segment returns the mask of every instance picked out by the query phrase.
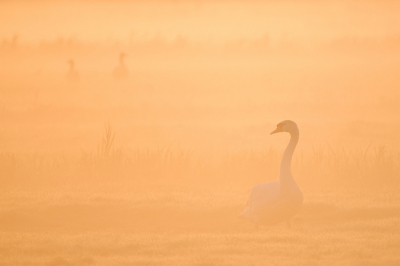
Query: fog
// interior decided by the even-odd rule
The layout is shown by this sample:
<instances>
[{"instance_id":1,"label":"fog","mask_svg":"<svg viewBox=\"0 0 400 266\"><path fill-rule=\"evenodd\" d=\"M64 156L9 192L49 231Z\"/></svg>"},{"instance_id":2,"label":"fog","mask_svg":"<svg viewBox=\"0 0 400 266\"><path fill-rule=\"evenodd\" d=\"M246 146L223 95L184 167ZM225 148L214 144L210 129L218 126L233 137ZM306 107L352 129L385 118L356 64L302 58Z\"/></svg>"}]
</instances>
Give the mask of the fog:
<instances>
[{"instance_id":1,"label":"fog","mask_svg":"<svg viewBox=\"0 0 400 266\"><path fill-rule=\"evenodd\" d=\"M390 233L398 229L399 144L400 30L400 3L391 1L122 1L0 1L0 182L1 186L0 231L4 265L22 265L28 262L34 265L142 265L258 265L268 257L280 265L318 264L381 265L399 262L399 257L389 252L398 248L398 239L389 237ZM252 225L236 219L253 184L278 180L280 159L288 141L288 134L268 135L285 119L295 120L300 130L300 139L292 162L293 174L304 194L304 205L290 229L280 225L254 231ZM335 241L348 243L347 248L336 248ZM286 257L279 253L278 243L290 255ZM371 246L379 255L372 258L368 256ZM362 244L366 239L372 243L369 248ZM80 251L75 245L82 245L87 251ZM327 248L308 249L309 245Z\"/></svg>"}]
</instances>

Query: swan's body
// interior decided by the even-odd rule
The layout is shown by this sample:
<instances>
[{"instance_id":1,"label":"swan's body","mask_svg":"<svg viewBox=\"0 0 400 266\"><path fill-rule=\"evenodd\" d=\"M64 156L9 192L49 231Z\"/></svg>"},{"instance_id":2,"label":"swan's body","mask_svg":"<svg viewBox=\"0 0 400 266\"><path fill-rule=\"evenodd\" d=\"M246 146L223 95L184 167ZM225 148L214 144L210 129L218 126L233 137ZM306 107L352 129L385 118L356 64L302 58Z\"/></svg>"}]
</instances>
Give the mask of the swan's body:
<instances>
[{"instance_id":1,"label":"swan's body","mask_svg":"<svg viewBox=\"0 0 400 266\"><path fill-rule=\"evenodd\" d=\"M240 217L247 219L259 225L272 225L280 222L287 221L297 213L302 205L303 201L303 195L300 189L294 180L291 171L291 159L299 138L299 131L297 125L293 121L285 120L277 125L277 129L270 134L281 132L289 132L291 136L290 141L283 155L280 168L279 181L259 184L254 186L247 201L245 210L240 215Z\"/></svg>"},{"instance_id":2,"label":"swan's body","mask_svg":"<svg viewBox=\"0 0 400 266\"><path fill-rule=\"evenodd\" d=\"M126 54L125 53L121 53L119 59L119 65L114 69L113 74L114 79L118 80L122 80L128 78L128 74L129 75L127 67L125 65L124 59L126 56Z\"/></svg>"},{"instance_id":3,"label":"swan's body","mask_svg":"<svg viewBox=\"0 0 400 266\"><path fill-rule=\"evenodd\" d=\"M74 69L75 64L73 60L70 60L66 62L68 63L70 67L67 74L66 78L68 82L75 83L79 81L80 79L79 73Z\"/></svg>"}]
</instances>

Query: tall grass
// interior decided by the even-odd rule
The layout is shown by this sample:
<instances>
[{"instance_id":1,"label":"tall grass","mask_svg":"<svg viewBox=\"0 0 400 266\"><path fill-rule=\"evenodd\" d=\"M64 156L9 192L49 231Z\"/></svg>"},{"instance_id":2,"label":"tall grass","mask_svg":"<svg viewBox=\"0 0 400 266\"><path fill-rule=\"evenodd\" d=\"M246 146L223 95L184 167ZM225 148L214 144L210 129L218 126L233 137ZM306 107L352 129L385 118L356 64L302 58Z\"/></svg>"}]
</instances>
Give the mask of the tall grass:
<instances>
[{"instance_id":1,"label":"tall grass","mask_svg":"<svg viewBox=\"0 0 400 266\"><path fill-rule=\"evenodd\" d=\"M252 150L244 150L236 152L226 153L216 158L205 154L200 154L190 150L167 147L160 147L156 149L140 149L118 148L114 147L115 133L110 125L106 124L103 137L98 146L97 153L81 151L80 155L74 156L35 153L22 155L6 152L0 153L0 181L2 186L39 185L60 184L77 181L88 184L100 182L144 183L170 184L179 181L180 183L227 184L246 186L256 183L276 180L278 176L280 159L282 152L269 148L260 151ZM343 148L327 146L318 148L313 148L311 152L296 151L292 165L293 173L300 184L307 187L326 186L400 186L400 152L383 146L374 147L371 143L367 148L350 150Z\"/></svg>"}]
</instances>

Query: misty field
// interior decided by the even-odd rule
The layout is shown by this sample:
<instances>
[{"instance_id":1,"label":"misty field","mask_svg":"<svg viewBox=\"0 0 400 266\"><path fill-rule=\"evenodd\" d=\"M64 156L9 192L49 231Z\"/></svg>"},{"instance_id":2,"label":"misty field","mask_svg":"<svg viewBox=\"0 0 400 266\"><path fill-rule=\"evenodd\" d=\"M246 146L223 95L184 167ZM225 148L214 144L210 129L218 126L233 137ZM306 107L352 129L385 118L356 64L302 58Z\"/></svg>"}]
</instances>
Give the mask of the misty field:
<instances>
[{"instance_id":1,"label":"misty field","mask_svg":"<svg viewBox=\"0 0 400 266\"><path fill-rule=\"evenodd\" d=\"M288 84L278 93L283 78L257 79L257 74L238 73L227 85L222 82L227 74L210 72L193 74L180 81L180 72L176 70L169 75L143 71L133 80L120 84L107 79L93 77L74 86L65 83L62 75L28 76L26 80L11 75L1 80L2 87L0 175L0 265L310 265L398 265L400 242L399 230L400 210L400 160L398 148L398 105L381 103L380 98L373 96L362 102L354 99L356 92L347 98L348 103L329 99L329 93L311 97L289 98L285 96L292 86ZM280 120L293 117L299 123L301 138L292 163L294 177L303 191L305 202L300 213L294 217L290 229L284 224L256 229L254 225L236 218L244 207L250 188L255 184L277 179L280 159L288 137L283 135L272 138L268 134ZM208 78L207 83L193 89L191 79ZM276 85L265 91L257 82ZM246 79L254 82L249 89ZM228 89L238 81L233 90ZM336 75L346 72L337 70Z\"/></svg>"},{"instance_id":2,"label":"misty field","mask_svg":"<svg viewBox=\"0 0 400 266\"><path fill-rule=\"evenodd\" d=\"M92 265L180 265L206 266L232 265L316 265L363 265L400 265L400 63L400 2L374 1L0 1L0 265L43 265L47 266ZM259 228L237 217L243 210L251 188L256 184L278 180L281 157L290 137L285 133L269 136L277 124L286 119L295 121L301 133L292 162L293 175L304 195L304 204L291 223Z\"/></svg>"},{"instance_id":3,"label":"misty field","mask_svg":"<svg viewBox=\"0 0 400 266\"><path fill-rule=\"evenodd\" d=\"M322 150L296 157L293 165L294 173L305 196L305 202L300 213L294 217L290 229L284 224L256 229L254 225L236 217L242 211L250 187L257 183L276 179L280 154L272 149L261 152L242 152L227 154L218 159L204 158L183 150L151 150L128 153L112 148L112 127L106 127L103 140L96 154L83 154L78 158L59 158L55 155L23 157L4 153L0 157L1 172L14 179L3 182L0 212L0 259L2 265L397 265L400 261L398 250L400 246L399 226L400 216L399 172L398 157L380 148L372 152L367 149L357 152ZM36 172L33 177L26 174Z\"/></svg>"},{"instance_id":4,"label":"misty field","mask_svg":"<svg viewBox=\"0 0 400 266\"><path fill-rule=\"evenodd\" d=\"M2 201L0 225L2 229L0 242L1 265L322 265L397 265L400 260L398 250L400 245L398 193L394 192L370 190L341 192L333 191L325 193L305 190L306 201L302 211L294 220L291 229L284 225L257 229L235 217L242 208L243 191L223 188L202 189L191 187L168 189L160 187L143 190L109 193L101 192L83 193L77 192L64 194L40 193L6 193L2 195Z\"/></svg>"}]
</instances>

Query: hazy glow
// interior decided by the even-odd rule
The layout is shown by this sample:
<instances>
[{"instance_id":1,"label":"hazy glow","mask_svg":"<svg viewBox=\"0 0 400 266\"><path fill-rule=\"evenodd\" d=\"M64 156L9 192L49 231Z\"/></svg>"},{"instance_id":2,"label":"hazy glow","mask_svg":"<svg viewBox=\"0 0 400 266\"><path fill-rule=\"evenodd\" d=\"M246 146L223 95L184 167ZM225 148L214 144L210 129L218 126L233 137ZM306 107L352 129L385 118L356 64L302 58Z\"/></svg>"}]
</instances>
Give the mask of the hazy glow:
<instances>
[{"instance_id":1,"label":"hazy glow","mask_svg":"<svg viewBox=\"0 0 400 266\"><path fill-rule=\"evenodd\" d=\"M400 2L390 1L0 1L0 265L142 265L264 265L266 259L278 265L396 265L400 260L397 232L400 223L399 181L400 89ZM250 188L257 183L277 180L281 155L288 141L288 135L268 136L277 123L286 119L294 120L300 128L300 140L293 158L292 171L304 195L304 205L289 229L283 225L254 231L253 226L234 218L242 211Z\"/></svg>"},{"instance_id":2,"label":"hazy glow","mask_svg":"<svg viewBox=\"0 0 400 266\"><path fill-rule=\"evenodd\" d=\"M181 34L192 40L213 41L222 41L234 38L256 38L267 33L273 37L291 36L301 38L305 41L320 40L350 35L361 36L383 37L387 35L399 34L399 27L398 12L400 8L400 4L394 1L370 1L364 3L341 1L330 1L326 2L310 1L292 3L276 1L271 1L267 3L256 1L244 4L239 1L229 2L189 2L179 1L175 2L163 1L116 1L112 3L108 1L62 2L37 2L29 3L22 1L4 1L0 13L0 35L7 35L18 33L22 35L26 40L35 41L60 37L74 37L86 41L103 40L122 40L127 41L133 38L140 38L160 35L170 40Z\"/></svg>"}]
</instances>

